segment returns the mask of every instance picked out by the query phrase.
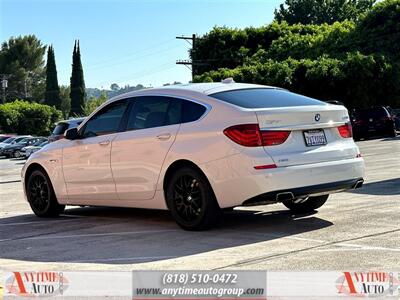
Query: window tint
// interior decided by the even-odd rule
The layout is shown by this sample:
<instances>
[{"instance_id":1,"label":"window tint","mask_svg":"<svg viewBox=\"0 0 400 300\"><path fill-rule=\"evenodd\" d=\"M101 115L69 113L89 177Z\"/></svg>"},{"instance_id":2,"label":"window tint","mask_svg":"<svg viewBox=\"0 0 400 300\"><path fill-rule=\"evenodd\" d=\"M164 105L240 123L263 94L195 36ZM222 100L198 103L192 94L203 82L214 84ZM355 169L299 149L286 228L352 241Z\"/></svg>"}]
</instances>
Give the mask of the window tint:
<instances>
[{"instance_id":1,"label":"window tint","mask_svg":"<svg viewBox=\"0 0 400 300\"><path fill-rule=\"evenodd\" d=\"M283 107L298 106L321 105L329 105L321 101L284 90L274 89L256 88L258 89L249 89L235 90L217 93L210 95L210 96L229 103L245 108L266 108Z\"/></svg>"},{"instance_id":2,"label":"window tint","mask_svg":"<svg viewBox=\"0 0 400 300\"><path fill-rule=\"evenodd\" d=\"M377 118L386 117L389 115L383 107L379 107L377 108L366 109L358 110L355 115L362 119Z\"/></svg>"},{"instance_id":3,"label":"window tint","mask_svg":"<svg viewBox=\"0 0 400 300\"><path fill-rule=\"evenodd\" d=\"M68 123L58 123L54 129L53 131L53 135L60 135L64 133L68 128Z\"/></svg>"},{"instance_id":4,"label":"window tint","mask_svg":"<svg viewBox=\"0 0 400 300\"><path fill-rule=\"evenodd\" d=\"M8 138L2 142L6 143L10 143L14 141L16 139L12 137Z\"/></svg>"},{"instance_id":5,"label":"window tint","mask_svg":"<svg viewBox=\"0 0 400 300\"><path fill-rule=\"evenodd\" d=\"M163 97L150 96L148 97L141 97L136 100L132 109L129 117L127 126L127 130L133 130L157 127L169 125L176 124L180 123L181 116L181 101L178 99Z\"/></svg>"},{"instance_id":6,"label":"window tint","mask_svg":"<svg viewBox=\"0 0 400 300\"><path fill-rule=\"evenodd\" d=\"M197 120L205 113L206 109L204 106L190 101L182 101L183 102L182 117L182 123L192 122Z\"/></svg>"},{"instance_id":7,"label":"window tint","mask_svg":"<svg viewBox=\"0 0 400 300\"><path fill-rule=\"evenodd\" d=\"M90 137L114 133L118 131L121 119L127 107L127 100L120 100L122 101L117 101L110 104L105 107L92 117L85 125L82 132L81 136L85 138Z\"/></svg>"}]
</instances>

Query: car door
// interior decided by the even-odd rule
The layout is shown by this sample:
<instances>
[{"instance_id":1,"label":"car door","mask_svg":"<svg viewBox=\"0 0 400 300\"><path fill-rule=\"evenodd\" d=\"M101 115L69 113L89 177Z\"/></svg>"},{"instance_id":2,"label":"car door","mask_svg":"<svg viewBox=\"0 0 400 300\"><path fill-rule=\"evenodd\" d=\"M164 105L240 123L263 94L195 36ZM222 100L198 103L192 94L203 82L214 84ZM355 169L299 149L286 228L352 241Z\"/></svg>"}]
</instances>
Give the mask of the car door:
<instances>
[{"instance_id":1,"label":"car door","mask_svg":"<svg viewBox=\"0 0 400 300\"><path fill-rule=\"evenodd\" d=\"M167 154L174 141L180 126L181 110L181 100L169 97L153 96L147 96L131 99L131 104L125 132L119 134L112 142L111 163L113 173L117 192L120 200L130 201L152 199L154 196L159 175L162 165Z\"/></svg>"},{"instance_id":2,"label":"car door","mask_svg":"<svg viewBox=\"0 0 400 300\"><path fill-rule=\"evenodd\" d=\"M70 204L92 204L94 205L100 201L117 199L116 191L110 165L111 143L116 137L120 129L120 125L128 105L127 100L119 100L111 103L104 107L89 119L78 132L79 138L75 140L65 141L63 149L63 170Z\"/></svg>"}]
</instances>

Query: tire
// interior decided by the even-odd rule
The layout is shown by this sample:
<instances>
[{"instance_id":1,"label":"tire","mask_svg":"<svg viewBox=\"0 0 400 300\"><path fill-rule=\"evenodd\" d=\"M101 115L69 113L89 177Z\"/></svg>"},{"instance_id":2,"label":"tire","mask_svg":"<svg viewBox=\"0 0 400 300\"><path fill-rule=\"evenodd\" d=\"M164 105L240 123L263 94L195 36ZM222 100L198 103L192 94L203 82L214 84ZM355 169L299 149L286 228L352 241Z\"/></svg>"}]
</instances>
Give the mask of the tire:
<instances>
[{"instance_id":1,"label":"tire","mask_svg":"<svg viewBox=\"0 0 400 300\"><path fill-rule=\"evenodd\" d=\"M37 169L31 173L27 181L27 186L26 190L27 198L32 210L36 216L41 217L55 217L64 211L66 205L60 205L57 201L50 179L47 175L43 170Z\"/></svg>"},{"instance_id":2,"label":"tire","mask_svg":"<svg viewBox=\"0 0 400 300\"><path fill-rule=\"evenodd\" d=\"M322 196L310 197L304 202L300 203L296 203L292 201L283 202L284 205L291 210L295 212L303 213L307 212L311 212L321 207L327 200L329 196L330 195L324 195Z\"/></svg>"},{"instance_id":3,"label":"tire","mask_svg":"<svg viewBox=\"0 0 400 300\"><path fill-rule=\"evenodd\" d=\"M388 135L390 136L388 137L397 137L397 132L395 127L391 130L390 130Z\"/></svg>"},{"instance_id":4,"label":"tire","mask_svg":"<svg viewBox=\"0 0 400 300\"><path fill-rule=\"evenodd\" d=\"M206 230L216 225L222 216L220 207L217 202L213 191L206 177L200 172L194 168L190 167L184 167L177 170L167 182L166 193L166 202L172 216L178 225L185 230L195 231Z\"/></svg>"},{"instance_id":5,"label":"tire","mask_svg":"<svg viewBox=\"0 0 400 300\"><path fill-rule=\"evenodd\" d=\"M20 158L21 156L20 150L19 152L18 150L14 152L13 155L14 158Z\"/></svg>"}]
</instances>

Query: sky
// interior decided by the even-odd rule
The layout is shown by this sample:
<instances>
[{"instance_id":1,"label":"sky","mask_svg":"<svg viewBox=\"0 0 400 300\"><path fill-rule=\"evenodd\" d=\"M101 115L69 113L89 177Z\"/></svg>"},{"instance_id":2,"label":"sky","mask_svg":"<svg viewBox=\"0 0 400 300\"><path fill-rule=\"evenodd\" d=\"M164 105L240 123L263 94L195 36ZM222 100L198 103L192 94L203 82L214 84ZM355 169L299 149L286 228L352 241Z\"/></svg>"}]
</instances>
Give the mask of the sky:
<instances>
[{"instance_id":1,"label":"sky","mask_svg":"<svg viewBox=\"0 0 400 300\"><path fill-rule=\"evenodd\" d=\"M190 44L183 40L176 40L176 36L190 36L194 33L198 35L205 34L215 26L225 26L239 28L252 26L256 27L271 23L274 10L284 0L113 0L0 0L0 37L1 43L13 36L34 34L46 45L54 45L59 84L69 85L74 40L79 38L86 86L108 89L113 82L121 86L142 84L146 86L158 86L176 81L185 83L191 80L191 71L184 66L175 64L177 59L188 59L188 51Z\"/></svg>"}]
</instances>

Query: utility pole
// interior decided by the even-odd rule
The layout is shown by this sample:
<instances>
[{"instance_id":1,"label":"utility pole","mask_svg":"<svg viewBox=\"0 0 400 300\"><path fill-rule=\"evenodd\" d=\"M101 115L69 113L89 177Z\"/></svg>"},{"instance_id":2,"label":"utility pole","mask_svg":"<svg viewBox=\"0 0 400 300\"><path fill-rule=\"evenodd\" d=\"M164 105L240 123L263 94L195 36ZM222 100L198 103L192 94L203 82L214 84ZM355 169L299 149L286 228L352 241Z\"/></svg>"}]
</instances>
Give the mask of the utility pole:
<instances>
[{"instance_id":1,"label":"utility pole","mask_svg":"<svg viewBox=\"0 0 400 300\"><path fill-rule=\"evenodd\" d=\"M177 60L175 64L187 66L186 67L191 70L192 76L192 83L194 80L194 66L197 65L195 60L192 56L192 60ZM196 40L196 35L194 34L193 33L191 37L184 36L178 37L175 38L178 39L184 40L187 42L192 46L192 54L195 50Z\"/></svg>"},{"instance_id":2,"label":"utility pole","mask_svg":"<svg viewBox=\"0 0 400 300\"><path fill-rule=\"evenodd\" d=\"M8 79L10 75L8 74L0 74L1 79L2 95L2 102L5 103L6 101L6 90L8 87Z\"/></svg>"}]
</instances>

